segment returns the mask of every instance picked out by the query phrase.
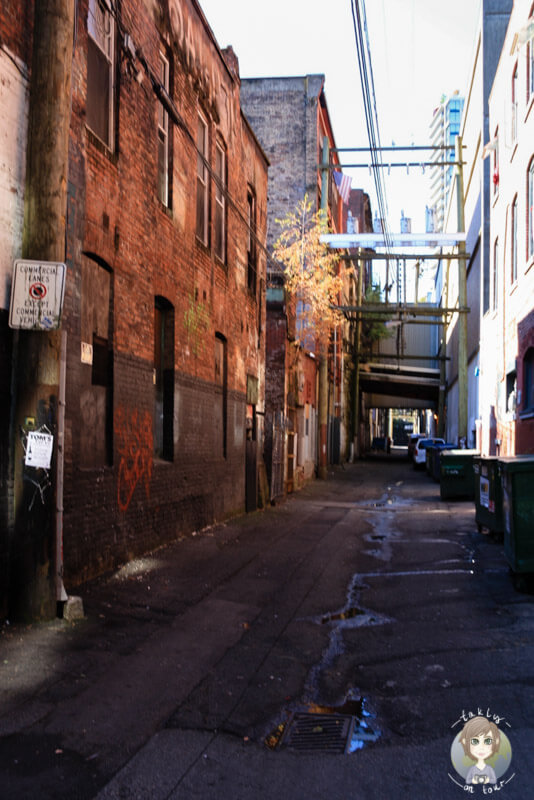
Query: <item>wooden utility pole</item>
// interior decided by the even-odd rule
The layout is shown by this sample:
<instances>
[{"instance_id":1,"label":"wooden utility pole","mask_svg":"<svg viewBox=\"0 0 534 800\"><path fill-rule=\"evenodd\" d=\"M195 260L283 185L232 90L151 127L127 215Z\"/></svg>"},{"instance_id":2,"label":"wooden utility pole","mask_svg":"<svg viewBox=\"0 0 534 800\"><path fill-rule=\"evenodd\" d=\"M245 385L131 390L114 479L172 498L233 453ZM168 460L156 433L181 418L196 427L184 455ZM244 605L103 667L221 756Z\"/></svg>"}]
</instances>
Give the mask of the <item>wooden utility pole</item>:
<instances>
[{"instance_id":1,"label":"wooden utility pole","mask_svg":"<svg viewBox=\"0 0 534 800\"><path fill-rule=\"evenodd\" d=\"M14 335L14 356L15 372L13 384L14 420L12 434L14 461L14 526L12 538L9 597L11 616L24 619L46 619L56 616L56 509L57 429L61 347L61 331L19 330ZM61 262L65 260L68 154L71 102L71 67L73 52L74 12L75 0L40 0L34 4L33 52L32 56L22 257L43 262ZM50 471L25 466L24 451L27 433L44 425L54 435L54 454Z\"/></svg>"}]
</instances>

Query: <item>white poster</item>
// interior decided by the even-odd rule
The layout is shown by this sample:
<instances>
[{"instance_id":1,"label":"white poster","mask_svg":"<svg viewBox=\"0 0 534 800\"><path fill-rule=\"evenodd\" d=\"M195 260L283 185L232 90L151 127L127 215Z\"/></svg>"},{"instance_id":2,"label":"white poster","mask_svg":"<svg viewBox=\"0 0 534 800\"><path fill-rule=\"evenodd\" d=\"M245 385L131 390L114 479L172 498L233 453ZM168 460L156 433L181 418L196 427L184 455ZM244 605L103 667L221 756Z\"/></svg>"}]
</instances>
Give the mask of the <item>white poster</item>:
<instances>
[{"instance_id":1,"label":"white poster","mask_svg":"<svg viewBox=\"0 0 534 800\"><path fill-rule=\"evenodd\" d=\"M30 431L27 435L27 441L25 459L25 465L38 468L46 469L50 469L53 447L53 435L44 432Z\"/></svg>"}]
</instances>

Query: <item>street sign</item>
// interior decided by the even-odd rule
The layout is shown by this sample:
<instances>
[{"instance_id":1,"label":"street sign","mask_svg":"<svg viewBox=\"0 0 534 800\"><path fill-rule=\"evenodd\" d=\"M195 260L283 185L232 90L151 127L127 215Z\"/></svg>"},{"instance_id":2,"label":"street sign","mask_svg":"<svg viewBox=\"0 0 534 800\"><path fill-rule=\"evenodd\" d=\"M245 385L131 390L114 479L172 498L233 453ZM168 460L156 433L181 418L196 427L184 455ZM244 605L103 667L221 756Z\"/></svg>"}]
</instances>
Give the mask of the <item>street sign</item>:
<instances>
[{"instance_id":1,"label":"street sign","mask_svg":"<svg viewBox=\"0 0 534 800\"><path fill-rule=\"evenodd\" d=\"M64 293L66 267L64 263L46 262L19 259L15 262L12 280L9 324L11 328L50 330L59 328L60 324Z\"/></svg>"}]
</instances>

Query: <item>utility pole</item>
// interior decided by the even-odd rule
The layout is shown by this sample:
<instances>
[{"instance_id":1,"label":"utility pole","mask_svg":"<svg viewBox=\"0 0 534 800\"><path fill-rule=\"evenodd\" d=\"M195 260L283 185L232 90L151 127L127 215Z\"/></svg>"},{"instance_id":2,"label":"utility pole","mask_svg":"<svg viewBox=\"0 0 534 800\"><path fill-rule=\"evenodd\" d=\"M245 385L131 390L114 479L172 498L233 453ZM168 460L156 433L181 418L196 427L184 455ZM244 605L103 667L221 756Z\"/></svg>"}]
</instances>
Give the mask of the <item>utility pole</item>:
<instances>
[{"instance_id":1,"label":"utility pole","mask_svg":"<svg viewBox=\"0 0 534 800\"><path fill-rule=\"evenodd\" d=\"M465 311L467 307L467 283L465 249L465 244L462 240L458 245L459 256L458 260L459 310L458 372L458 445L463 438L467 445L467 411L468 407L467 388L467 315ZM456 138L455 154L457 165L457 225L459 233L463 233L465 229L463 169L462 158L462 139L459 134Z\"/></svg>"},{"instance_id":2,"label":"utility pole","mask_svg":"<svg viewBox=\"0 0 534 800\"><path fill-rule=\"evenodd\" d=\"M14 517L9 595L11 616L22 619L52 619L57 614L56 536L56 478L58 466L58 412L62 334L60 330L21 330L14 332L14 351L12 452L14 460ZM42 262L63 262L65 258L68 158L71 99L71 69L73 46L75 0L40 0L34 4L34 18L22 256ZM44 425L54 435L54 452L50 472L25 466L24 449L27 433Z\"/></svg>"},{"instance_id":3,"label":"utility pole","mask_svg":"<svg viewBox=\"0 0 534 800\"><path fill-rule=\"evenodd\" d=\"M329 391L328 378L327 345L321 342L319 356L319 388L318 409L319 443L318 478L327 479L328 449L328 395ZM327 136L323 137L321 172L321 209L326 217L328 209L329 155L329 141Z\"/></svg>"}]
</instances>

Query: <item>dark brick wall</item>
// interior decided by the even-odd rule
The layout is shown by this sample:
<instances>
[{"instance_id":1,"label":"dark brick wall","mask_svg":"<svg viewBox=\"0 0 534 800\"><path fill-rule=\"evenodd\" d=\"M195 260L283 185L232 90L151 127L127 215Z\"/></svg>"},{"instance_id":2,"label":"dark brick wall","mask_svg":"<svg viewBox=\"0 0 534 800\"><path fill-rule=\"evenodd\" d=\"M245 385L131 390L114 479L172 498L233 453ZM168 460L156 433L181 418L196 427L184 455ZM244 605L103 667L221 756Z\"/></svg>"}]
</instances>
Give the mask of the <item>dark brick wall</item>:
<instances>
[{"instance_id":1,"label":"dark brick wall","mask_svg":"<svg viewBox=\"0 0 534 800\"><path fill-rule=\"evenodd\" d=\"M139 86L120 51L117 56L114 146L110 152L86 126L87 63L87 0L77 3L77 25L73 66L66 253L67 280L62 324L68 335L64 497L64 565L66 590L162 543L245 509L245 417L247 376L255 377L259 386L258 412L263 415L265 383L265 315L267 187L267 160L239 107L239 76L229 67L189 0L178 2L191 35L179 42L168 2L147 3L131 0L117 4L123 25L156 75L160 48L171 58L171 94L181 122L170 126L171 156L171 207L164 208L157 197L157 134L158 102L147 75ZM109 338L112 369L109 410L111 455L100 467L81 468L80 455L92 417L81 401L92 367L81 360L83 308L82 261L107 270L110 276ZM227 157L226 258L223 264L213 255L215 184L209 181L210 237L206 248L195 237L197 152L195 142L199 111L208 119L210 164L215 164L215 141L222 141ZM172 460L156 459L153 445L155 337L154 312L156 296L165 298L174 316L173 368L174 400ZM7 1L0 14L1 40L30 63L32 3ZM258 276L256 293L247 288L247 186L254 188L257 208ZM226 401L215 379L215 335L225 342L227 361ZM10 368L2 349L6 338L0 330L0 379ZM222 446L222 410L226 413L226 454ZM5 482L6 456L1 448L0 480ZM0 513L6 514L5 490L0 500Z\"/></svg>"},{"instance_id":2,"label":"dark brick wall","mask_svg":"<svg viewBox=\"0 0 534 800\"><path fill-rule=\"evenodd\" d=\"M266 259L260 248L258 291L253 297L246 285L247 232L244 223L247 185L253 185L257 196L259 236L265 237L267 173L266 159L241 116L235 77L228 72L223 58L194 15L195 47L212 85L203 92L179 45L171 70L171 93L184 127L171 126L172 149L171 208L165 210L157 198L157 103L146 78L142 88L125 69L120 69L115 153L108 153L85 127L86 8L82 2L74 67L69 206L69 251L72 259L66 301L69 350L65 486L65 583L71 586L172 539L244 509L246 376L251 373L259 379L263 411L265 302L258 293L264 290ZM82 416L80 404L81 373L89 367L80 363L82 293L80 266L82 252L111 272L111 326L113 370L112 463L93 469L79 468ZM198 244L195 235L196 191L196 126L199 109L208 120L211 164L218 136L227 147L228 191L235 204L227 203L227 261L222 265L212 254L213 229L208 248ZM153 457L153 430L155 409L154 364L154 297L164 297L174 314L174 401L172 461ZM122 3L123 22L153 69L157 66L161 42L174 36L163 13L153 20L142 2ZM222 395L214 380L215 333L225 338L227 351L226 458L222 449ZM213 219L214 185L210 184L210 210ZM185 15L193 7L182 3Z\"/></svg>"}]
</instances>

